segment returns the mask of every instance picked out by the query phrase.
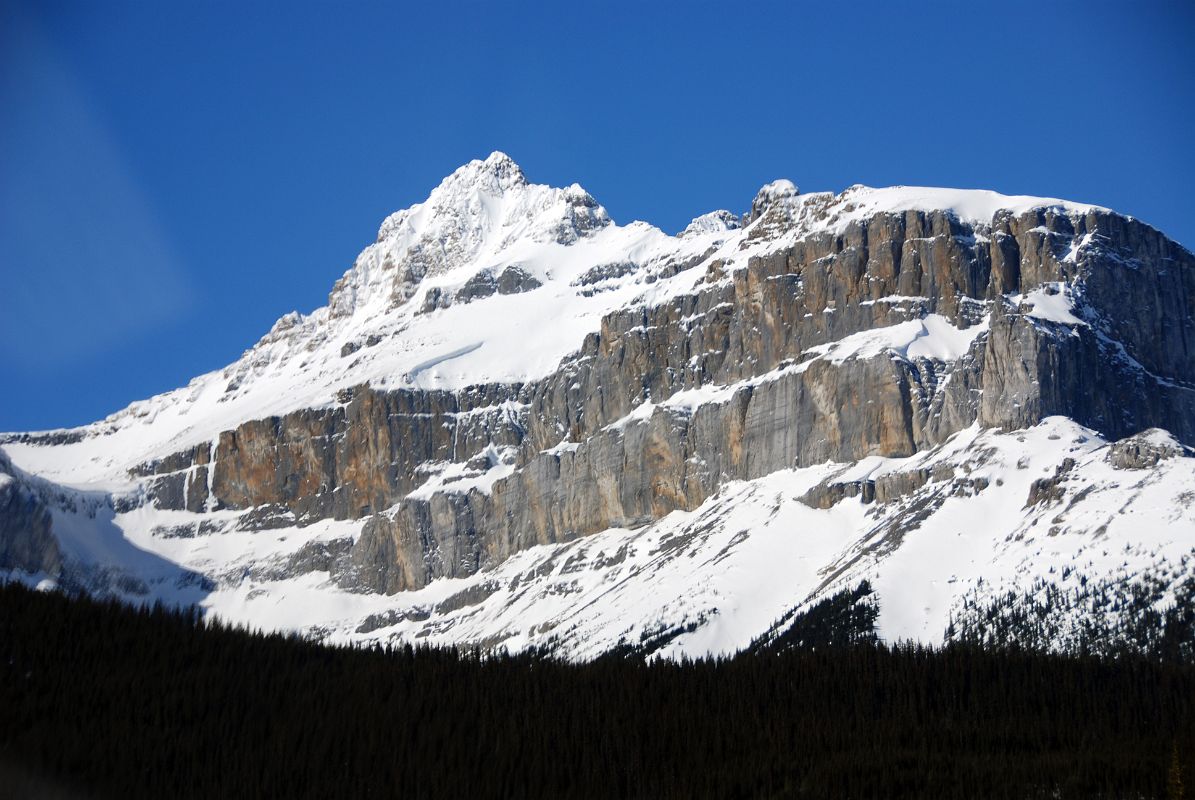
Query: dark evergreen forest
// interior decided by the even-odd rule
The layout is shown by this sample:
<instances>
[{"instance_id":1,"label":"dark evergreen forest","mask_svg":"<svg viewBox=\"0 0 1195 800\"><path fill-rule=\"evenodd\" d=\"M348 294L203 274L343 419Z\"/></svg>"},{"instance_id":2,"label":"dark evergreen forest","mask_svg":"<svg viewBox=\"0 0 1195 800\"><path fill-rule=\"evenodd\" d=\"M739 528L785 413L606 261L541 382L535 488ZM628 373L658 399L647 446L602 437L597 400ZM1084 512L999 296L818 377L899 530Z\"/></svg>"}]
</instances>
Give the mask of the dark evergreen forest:
<instances>
[{"instance_id":1,"label":"dark evergreen forest","mask_svg":"<svg viewBox=\"0 0 1195 800\"><path fill-rule=\"evenodd\" d=\"M852 614L866 627L867 609L850 613L855 597L794 622L805 632L778 635L736 658L675 664L624 653L584 665L569 665L540 655L493 656L442 650L329 648L284 635L262 635L204 622L194 612L132 607L11 586L0 587L0 780L8 797L331 798L511 797L782 798L1176 798L1195 780L1195 670L1189 666L1131 657L1056 656L959 644L940 649L883 645L865 633L843 638L819 634L818 627Z\"/></svg>"}]
</instances>

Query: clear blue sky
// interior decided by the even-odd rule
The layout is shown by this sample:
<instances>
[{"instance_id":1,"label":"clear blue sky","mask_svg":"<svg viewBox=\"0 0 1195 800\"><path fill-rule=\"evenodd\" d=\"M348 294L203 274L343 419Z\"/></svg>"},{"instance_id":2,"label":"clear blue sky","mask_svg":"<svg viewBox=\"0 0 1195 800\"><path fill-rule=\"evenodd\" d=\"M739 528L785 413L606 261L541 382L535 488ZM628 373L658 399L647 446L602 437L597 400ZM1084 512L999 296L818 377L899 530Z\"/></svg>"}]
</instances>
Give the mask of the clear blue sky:
<instances>
[{"instance_id":1,"label":"clear blue sky","mask_svg":"<svg viewBox=\"0 0 1195 800\"><path fill-rule=\"evenodd\" d=\"M613 4L238 2L76 2L0 0L0 430L28 430L85 423L234 360L285 312L317 308L387 213L422 199L442 176L469 159L504 149L538 182L583 184L621 223L641 218L673 232L707 209L745 210L759 185L786 176L806 190L839 190L853 183L943 185L1056 196L1107 205L1147 220L1189 246L1195 242L1195 3L1018 2L982 3L805 3Z\"/></svg>"}]
</instances>

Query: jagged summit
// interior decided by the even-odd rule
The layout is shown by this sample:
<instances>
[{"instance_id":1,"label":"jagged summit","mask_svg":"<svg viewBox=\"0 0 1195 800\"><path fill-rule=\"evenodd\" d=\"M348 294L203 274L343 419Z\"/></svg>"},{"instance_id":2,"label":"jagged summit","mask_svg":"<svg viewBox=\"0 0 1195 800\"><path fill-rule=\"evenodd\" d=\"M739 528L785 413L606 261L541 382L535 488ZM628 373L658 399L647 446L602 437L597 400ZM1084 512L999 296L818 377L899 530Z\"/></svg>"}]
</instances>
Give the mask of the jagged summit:
<instances>
[{"instance_id":1,"label":"jagged summit","mask_svg":"<svg viewBox=\"0 0 1195 800\"><path fill-rule=\"evenodd\" d=\"M527 179L521 167L508 155L500 151L494 151L484 160L472 160L456 170L437 187L441 191L451 191L452 186L471 186L494 195L500 194L510 189L527 185Z\"/></svg>"},{"instance_id":2,"label":"jagged summit","mask_svg":"<svg viewBox=\"0 0 1195 800\"><path fill-rule=\"evenodd\" d=\"M571 245L614 224L605 208L577 183L561 189L529 182L520 166L508 155L497 150L484 159L470 161L442 180L424 202L391 214L380 226L377 240L359 255L353 267L337 282L329 296L328 311L333 319L362 312L375 313L402 305L418 294L427 279L470 267L489 268L485 262L499 263L519 243ZM915 210L946 210L969 222L986 226L1001 209L1017 214L1033 207L1057 207L1070 214L1099 208L1048 198L1006 196L987 191L899 187L876 189L856 184L840 194L824 192L804 196L791 180L779 179L762 186L754 198L749 212L741 218L722 210L696 217L676 238L683 239L699 234L724 233L751 225L773 209L780 225L804 233L831 226L841 227L870 215Z\"/></svg>"},{"instance_id":3,"label":"jagged summit","mask_svg":"<svg viewBox=\"0 0 1195 800\"><path fill-rule=\"evenodd\" d=\"M748 224L759 218L770 208L796 198L799 194L799 188L789 179L779 179L766 184L760 188L752 202L747 218Z\"/></svg>"},{"instance_id":4,"label":"jagged summit","mask_svg":"<svg viewBox=\"0 0 1195 800\"><path fill-rule=\"evenodd\" d=\"M345 316L364 306L394 306L408 301L425 277L439 275L482 259L497 260L502 252L519 241L571 244L611 224L607 211L577 183L563 189L528 183L523 171L507 154L496 151L484 160L473 160L444 179L423 202L390 215L380 227L377 241L361 253L354 265L334 287L328 302L333 316Z\"/></svg>"},{"instance_id":5,"label":"jagged summit","mask_svg":"<svg viewBox=\"0 0 1195 800\"><path fill-rule=\"evenodd\" d=\"M84 438L139 428L138 444L123 449L127 457L202 441L233 421L330 403L344 387L363 384L381 387L415 384L454 388L493 380L521 382L546 374L599 327L602 315L640 298L653 303L690 290L704 275L703 263L744 264L787 241L839 231L885 214L945 212L980 231L988 231L997 213L1021 214L1040 207L1074 215L1107 210L1048 198L1012 197L986 191L908 187L872 188L856 184L841 193L801 194L791 180L776 180L761 188L743 219L723 209L699 216L674 238L643 222L617 227L603 207L577 183L560 189L530 182L517 162L497 150L484 159L470 161L442 180L424 201L386 217L376 242L366 247L330 292L328 305L309 314L287 313L241 359L222 370L196 378L189 386L134 404L83 431ZM119 448L107 452L84 471L88 480L105 472ZM769 216L768 225L750 225L762 215ZM1075 239L1076 248L1098 243Z\"/></svg>"},{"instance_id":6,"label":"jagged summit","mask_svg":"<svg viewBox=\"0 0 1195 800\"><path fill-rule=\"evenodd\" d=\"M461 166L443 179L432 191L424 202L412 208L399 210L385 219L379 229L377 241L381 242L388 238L410 218L415 210L427 206L434 212L448 211L468 203L469 199L476 196L500 198L508 192L516 191L529 185L521 167L505 153L496 150L484 160L474 159Z\"/></svg>"}]
</instances>

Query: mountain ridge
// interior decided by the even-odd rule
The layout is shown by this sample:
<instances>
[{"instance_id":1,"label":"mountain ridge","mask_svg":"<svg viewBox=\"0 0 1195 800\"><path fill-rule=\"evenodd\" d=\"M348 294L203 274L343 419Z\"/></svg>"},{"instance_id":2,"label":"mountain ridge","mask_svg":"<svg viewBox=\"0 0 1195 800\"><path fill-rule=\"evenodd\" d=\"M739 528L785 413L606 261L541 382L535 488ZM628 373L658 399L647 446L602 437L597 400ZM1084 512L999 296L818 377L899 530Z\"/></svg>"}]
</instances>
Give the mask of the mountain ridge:
<instances>
[{"instance_id":1,"label":"mountain ridge","mask_svg":"<svg viewBox=\"0 0 1195 800\"><path fill-rule=\"evenodd\" d=\"M982 574L936 597L919 625L886 576L919 541L938 541L958 499L972 509L1037 493L1082 510L1086 535L1131 537L1131 526L1096 522L1112 499L1136 508L1122 469L1095 483L1071 472L1091 446L1167 454L1142 467L1176 497L1185 497L1192 458L1176 443L1195 441L1195 256L1148 225L1097 206L981 191L900 187L803 194L788 180L765 185L744 217L711 211L674 238L643 222L619 227L586 191L531 185L510 157L496 153L453 172L424 202L390 216L318 311L285 316L236 363L82 429L1 438L14 486L29 474L60 488L38 494L67 541L86 542L90 526L60 498L83 492L109 498L103 530L174 564L161 581L208 586L207 608L259 622L272 618L258 598L295 597L309 619L278 620L320 636L459 641L555 646L580 657L625 644L612 631L680 630L670 655L747 645L773 621L851 580L870 579L901 622L886 631L940 639L943 610L969 601ZM772 574L773 595L740 620L729 609L753 584L726 584L716 565L751 560L766 542L764 564L812 558L818 568L791 581ZM1195 526L1187 506L1172 499L1177 516L1158 519L1164 537L1135 549L1143 570L1185 561ZM766 534L766 485L794 525L837 529L833 551ZM1005 535L1036 538L1050 504L1017 499L1018 514L997 513L974 547ZM712 540L726 552L674 585L671 599L643 581L672 562L669 547L697 559ZM695 536L685 521L691 516L752 521L743 531ZM1011 555L989 579L1018 587L1042 576ZM879 479L851 473L875 459L932 461ZM998 456L1039 429L1047 441L1018 461ZM74 559L109 590L121 566ZM562 617L537 617L516 595L579 618L561 634ZM656 597L622 619L611 610L634 596ZM583 609L552 606L553 595L590 597ZM1176 437L1173 448L1138 434L1163 427ZM729 599L702 605L702 581ZM598 591L584 576L633 589ZM327 619L319 604L333 604L349 616ZM509 627L520 617L539 619L531 631ZM1090 544L1078 538L1067 545L1078 559ZM599 540L611 550L576 560ZM723 622L734 630L729 638L710 637ZM1177 567L1162 592L1186 579ZM1101 576L1122 575L1097 559ZM632 541L653 543L632 558Z\"/></svg>"},{"instance_id":2,"label":"mountain ridge","mask_svg":"<svg viewBox=\"0 0 1195 800\"><path fill-rule=\"evenodd\" d=\"M856 184L840 193L824 192L802 195L791 181L780 179L761 187L747 212L736 219L753 223L771 206L799 197L840 199L852 211L866 206L856 202L852 196L862 193L889 195L888 201L872 202L870 207L880 212L950 210L960 218L976 222L989 221L998 211L1021 212L1031 209L1055 206L1062 209L1081 212L1091 210L1109 213L1136 222L1134 218L1103 207L1046 197L1004 195L987 190L969 189L951 189L896 185L882 190ZM380 226L376 244L385 242L408 220L414 210L423 210L447 190L458 195L462 188L475 188L488 183L500 191L529 186L521 167L502 151L494 151L484 160L476 159L464 165L445 178L424 201L388 215ZM355 266L335 282L327 305L307 314L293 310L281 316L268 331L233 364L208 374L229 370L259 346L275 341L278 336L325 308L338 306L337 286L348 283ZM86 430L133 412L131 408L145 401L136 401L129 406L92 423L25 433L17 432L0 433L0 436L51 434ZM719 210L696 216L686 230L696 225L704 233L714 232L702 229L708 217L723 222L736 216L731 212ZM542 185L531 185L557 193L574 191L592 201L592 196L575 183L565 189L555 189ZM604 208L593 201L601 217L609 221ZM719 233L739 228L714 225ZM838 224L847 224L856 215L848 214ZM153 396L160 397L180 391L181 387ZM650 223L635 221L629 225L645 225L657 231ZM783 192L774 188L782 184L787 187ZM361 254L370 252L372 245Z\"/></svg>"}]
</instances>

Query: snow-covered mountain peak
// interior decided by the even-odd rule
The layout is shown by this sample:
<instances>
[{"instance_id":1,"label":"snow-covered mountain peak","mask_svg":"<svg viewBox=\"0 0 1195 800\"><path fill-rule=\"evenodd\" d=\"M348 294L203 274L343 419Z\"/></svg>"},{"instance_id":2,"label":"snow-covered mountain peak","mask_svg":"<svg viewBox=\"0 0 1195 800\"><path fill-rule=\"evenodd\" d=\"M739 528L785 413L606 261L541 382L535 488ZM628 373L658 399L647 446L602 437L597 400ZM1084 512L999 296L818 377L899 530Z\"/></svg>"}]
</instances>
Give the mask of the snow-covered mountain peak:
<instances>
[{"instance_id":1,"label":"snow-covered mountain peak","mask_svg":"<svg viewBox=\"0 0 1195 800\"><path fill-rule=\"evenodd\" d=\"M767 184L760 188L753 200L748 217L748 222L753 222L761 216L769 209L777 205L786 203L798 197L800 193L798 187L789 179L778 179Z\"/></svg>"},{"instance_id":2,"label":"snow-covered mountain peak","mask_svg":"<svg viewBox=\"0 0 1195 800\"><path fill-rule=\"evenodd\" d=\"M355 264L335 286L328 302L333 317L346 316L365 306L386 308L402 304L412 296L423 279L487 260L493 260L514 243L524 241L571 244L612 223L605 209L577 183L562 189L528 182L521 168L507 155L497 151L484 160L473 160L442 180L425 201L390 215L381 225L376 243L362 251Z\"/></svg>"},{"instance_id":3,"label":"snow-covered mountain peak","mask_svg":"<svg viewBox=\"0 0 1195 800\"><path fill-rule=\"evenodd\" d=\"M876 590L880 636L938 641L980 624L1000 597L1076 597L1049 643L1065 645L1071 620L1086 625L1089 585L1132 598L1145 580L1155 606L1191 596L1195 520L1195 326L1190 316L1195 258L1150 227L1077 203L983 191L900 186L802 194L784 179L762 187L746 219L722 210L699 216L676 237L640 221L618 226L583 188L534 185L508 156L498 153L456 169L417 204L392 215L333 290L327 307L285 315L235 363L79 430L0 436L0 572L147 599L202 603L216 614L257 627L296 629L340 641L549 647L577 659L628 647L674 656L734 651L831 594L866 578Z\"/></svg>"},{"instance_id":4,"label":"snow-covered mountain peak","mask_svg":"<svg viewBox=\"0 0 1195 800\"><path fill-rule=\"evenodd\" d=\"M527 179L521 167L508 155L499 151L495 151L483 160L472 160L456 170L442 181L437 190L444 191L451 191L453 187L474 187L497 196L510 189L527 185Z\"/></svg>"},{"instance_id":5,"label":"snow-covered mountain peak","mask_svg":"<svg viewBox=\"0 0 1195 800\"><path fill-rule=\"evenodd\" d=\"M331 291L328 305L309 314L287 313L258 342L228 367L199 377L180 389L135 404L80 432L79 452L31 448L19 458L31 471L80 485L125 486L130 467L202 444L248 420L337 405L347 388L456 390L482 384L517 385L547 377L618 309L655 307L712 285L706 278L745 267L751 260L819 232L842 230L873 215L939 208L985 228L997 213L1044 207L1075 214L1094 208L1047 198L1012 197L981 191L903 187L877 189L856 185L841 193L800 193L790 180L773 181L761 189L752 208L761 217L750 222L722 209L698 217L674 237L646 223L614 224L604 208L576 183L561 189L529 182L517 164L501 152L458 168L431 191L426 200L388 217L376 242L366 247Z\"/></svg>"},{"instance_id":6,"label":"snow-covered mountain peak","mask_svg":"<svg viewBox=\"0 0 1195 800\"><path fill-rule=\"evenodd\" d=\"M498 199L509 193L519 191L529 185L521 167L505 153L495 151L484 160L474 159L463 165L444 178L432 191L425 202L415 207L428 206L437 211L445 211L468 205L473 196L480 195ZM388 237L395 227L393 223L408 216L413 209L406 209L392 214L383 224L379 234L379 241Z\"/></svg>"}]
</instances>

